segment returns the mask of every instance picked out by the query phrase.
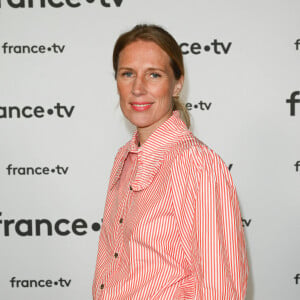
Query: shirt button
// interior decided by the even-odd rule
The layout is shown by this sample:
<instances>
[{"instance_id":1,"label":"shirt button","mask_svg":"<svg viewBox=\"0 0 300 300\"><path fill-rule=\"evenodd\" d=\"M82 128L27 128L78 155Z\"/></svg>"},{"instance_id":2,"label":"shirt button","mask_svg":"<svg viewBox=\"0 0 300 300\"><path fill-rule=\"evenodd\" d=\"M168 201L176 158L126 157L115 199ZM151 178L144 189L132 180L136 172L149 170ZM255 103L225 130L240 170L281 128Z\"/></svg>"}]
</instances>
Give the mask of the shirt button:
<instances>
[{"instance_id":1,"label":"shirt button","mask_svg":"<svg viewBox=\"0 0 300 300\"><path fill-rule=\"evenodd\" d=\"M114 256L116 259L118 257L118 253L115 253Z\"/></svg>"},{"instance_id":2,"label":"shirt button","mask_svg":"<svg viewBox=\"0 0 300 300\"><path fill-rule=\"evenodd\" d=\"M124 223L123 222L123 218L120 218L119 221L120 224Z\"/></svg>"},{"instance_id":3,"label":"shirt button","mask_svg":"<svg viewBox=\"0 0 300 300\"><path fill-rule=\"evenodd\" d=\"M104 289L104 284L101 284L100 287L100 289Z\"/></svg>"}]
</instances>

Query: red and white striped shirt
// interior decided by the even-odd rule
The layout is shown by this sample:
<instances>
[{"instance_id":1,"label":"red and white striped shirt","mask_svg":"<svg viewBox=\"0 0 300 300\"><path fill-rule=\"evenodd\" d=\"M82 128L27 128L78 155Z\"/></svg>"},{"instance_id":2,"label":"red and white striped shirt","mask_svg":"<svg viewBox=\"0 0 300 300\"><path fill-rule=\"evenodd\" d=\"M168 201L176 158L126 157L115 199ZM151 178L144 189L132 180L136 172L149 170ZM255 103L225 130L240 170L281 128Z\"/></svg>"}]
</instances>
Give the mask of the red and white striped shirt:
<instances>
[{"instance_id":1,"label":"red and white striped shirt","mask_svg":"<svg viewBox=\"0 0 300 300\"><path fill-rule=\"evenodd\" d=\"M141 147L137 147L137 134L124 146L118 152L112 169L101 231L93 288L93 299L166 299L237 300L244 299L246 292L248 269L244 237L236 191L230 174L226 166L219 156L194 137L181 120L177 111L153 133Z\"/></svg>"}]
</instances>

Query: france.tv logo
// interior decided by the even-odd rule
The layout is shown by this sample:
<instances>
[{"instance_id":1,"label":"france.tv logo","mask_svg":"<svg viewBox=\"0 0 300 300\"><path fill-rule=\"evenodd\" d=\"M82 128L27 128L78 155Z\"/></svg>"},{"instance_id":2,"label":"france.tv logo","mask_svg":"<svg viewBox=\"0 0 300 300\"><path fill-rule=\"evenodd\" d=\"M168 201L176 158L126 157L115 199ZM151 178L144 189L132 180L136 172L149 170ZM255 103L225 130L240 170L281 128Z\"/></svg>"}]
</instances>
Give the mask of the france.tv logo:
<instances>
[{"instance_id":1,"label":"france.tv logo","mask_svg":"<svg viewBox=\"0 0 300 300\"><path fill-rule=\"evenodd\" d=\"M123 0L67 0L0 0L0 8L2 8L6 6L13 8L48 8L46 7L59 8L64 7L77 8L83 5L83 3L89 4L93 4L93 3L101 5L103 7L109 8L110 7L119 7L123 4Z\"/></svg>"}]
</instances>

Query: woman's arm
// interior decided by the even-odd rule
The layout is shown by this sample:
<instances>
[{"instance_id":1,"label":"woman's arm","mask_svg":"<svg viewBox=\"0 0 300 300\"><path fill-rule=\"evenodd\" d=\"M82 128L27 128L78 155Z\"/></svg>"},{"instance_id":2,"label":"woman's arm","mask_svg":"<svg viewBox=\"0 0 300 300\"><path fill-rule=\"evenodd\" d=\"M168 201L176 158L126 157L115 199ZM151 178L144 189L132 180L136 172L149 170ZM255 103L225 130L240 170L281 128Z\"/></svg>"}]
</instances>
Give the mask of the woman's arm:
<instances>
[{"instance_id":1,"label":"woman's arm","mask_svg":"<svg viewBox=\"0 0 300 300\"><path fill-rule=\"evenodd\" d=\"M195 278L195 299L208 300L240 300L244 299L246 292L248 269L243 229L236 191L230 174L226 166L219 156L208 149L201 158L195 157L194 153L185 153L176 163L174 178L177 182L177 186L174 199L176 215L181 228L181 235L183 247L186 251L188 260L191 267L191 271Z\"/></svg>"}]
</instances>

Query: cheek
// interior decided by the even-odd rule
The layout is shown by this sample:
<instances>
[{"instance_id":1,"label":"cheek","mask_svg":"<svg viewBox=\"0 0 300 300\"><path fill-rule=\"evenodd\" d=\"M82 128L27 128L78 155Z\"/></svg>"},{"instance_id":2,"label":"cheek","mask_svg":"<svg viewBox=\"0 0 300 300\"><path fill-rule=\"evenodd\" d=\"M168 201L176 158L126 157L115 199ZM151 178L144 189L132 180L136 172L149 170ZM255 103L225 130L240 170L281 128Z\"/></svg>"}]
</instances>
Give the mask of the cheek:
<instances>
[{"instance_id":1,"label":"cheek","mask_svg":"<svg viewBox=\"0 0 300 300\"><path fill-rule=\"evenodd\" d=\"M153 91L157 97L162 99L166 99L166 98L171 100L173 94L173 90L171 86L169 84L165 84L158 87L154 90Z\"/></svg>"},{"instance_id":2,"label":"cheek","mask_svg":"<svg viewBox=\"0 0 300 300\"><path fill-rule=\"evenodd\" d=\"M121 85L118 81L117 84L117 88L119 96L121 93L122 95L122 91L123 87L122 89L122 83Z\"/></svg>"},{"instance_id":3,"label":"cheek","mask_svg":"<svg viewBox=\"0 0 300 300\"><path fill-rule=\"evenodd\" d=\"M128 93L128 87L124 84L122 84L118 83L117 86L118 93L120 97L120 100L123 100L125 97L126 99L126 97Z\"/></svg>"}]
</instances>

